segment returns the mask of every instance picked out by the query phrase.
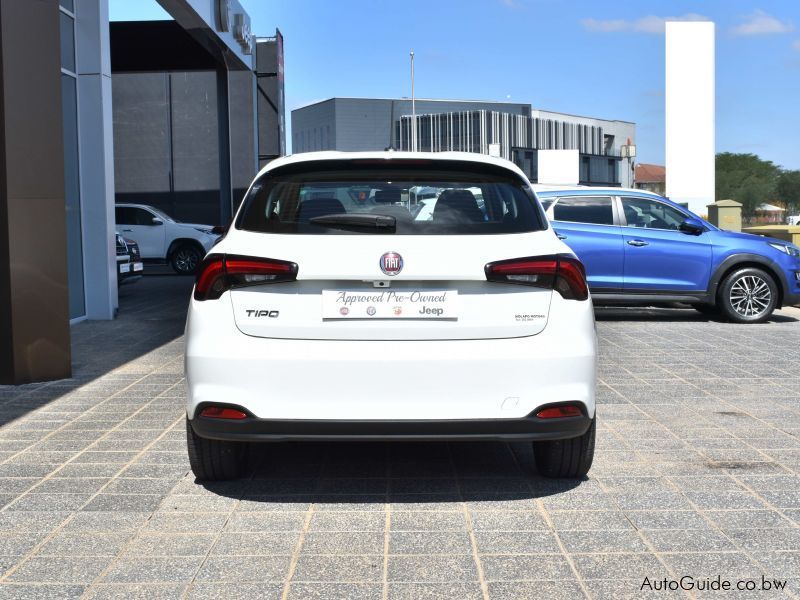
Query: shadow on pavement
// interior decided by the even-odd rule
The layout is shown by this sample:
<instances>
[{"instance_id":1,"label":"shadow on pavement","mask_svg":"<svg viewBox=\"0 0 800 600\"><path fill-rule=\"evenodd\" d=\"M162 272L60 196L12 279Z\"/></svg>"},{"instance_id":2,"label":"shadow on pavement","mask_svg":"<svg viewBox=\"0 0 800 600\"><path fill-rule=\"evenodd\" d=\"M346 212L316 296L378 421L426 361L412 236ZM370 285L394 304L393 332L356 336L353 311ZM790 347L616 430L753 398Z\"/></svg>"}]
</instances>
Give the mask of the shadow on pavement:
<instances>
[{"instance_id":1,"label":"shadow on pavement","mask_svg":"<svg viewBox=\"0 0 800 600\"><path fill-rule=\"evenodd\" d=\"M725 323L730 325L730 322L720 317L716 317L703 314L692 308L652 307L606 306L595 306L595 317L597 321L642 321L675 322ZM769 318L765 323L789 323L798 322L799 319L792 315L778 311Z\"/></svg>"},{"instance_id":2,"label":"shadow on pavement","mask_svg":"<svg viewBox=\"0 0 800 600\"><path fill-rule=\"evenodd\" d=\"M183 335L187 308L193 283L192 277L166 277L150 278L146 276L135 283L122 285L119 290L120 309L117 318L111 321L85 321L71 327L72 378L68 379L15 386L0 386L0 426L7 424L125 365L130 365L127 374L119 375L132 381L152 371L153 361L165 361L165 357L160 357L158 349ZM135 362L144 356L148 362L147 368L137 369Z\"/></svg>"},{"instance_id":3,"label":"shadow on pavement","mask_svg":"<svg viewBox=\"0 0 800 600\"><path fill-rule=\"evenodd\" d=\"M546 479L537 474L530 444L493 442L291 442L251 444L249 470L240 480L228 482L196 482L215 494L250 502L279 505L308 504L340 505L346 511L348 505L383 504L387 503L415 505L460 502L514 503L559 494L577 488L585 479Z\"/></svg>"}]
</instances>

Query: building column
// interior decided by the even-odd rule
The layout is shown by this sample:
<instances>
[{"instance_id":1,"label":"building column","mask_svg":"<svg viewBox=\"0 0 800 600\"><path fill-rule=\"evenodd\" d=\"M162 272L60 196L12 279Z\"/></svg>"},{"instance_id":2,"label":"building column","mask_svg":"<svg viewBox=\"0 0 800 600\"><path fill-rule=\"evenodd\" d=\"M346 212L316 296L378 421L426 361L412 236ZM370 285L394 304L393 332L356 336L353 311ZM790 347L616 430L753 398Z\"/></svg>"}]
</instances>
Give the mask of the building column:
<instances>
[{"instance_id":1,"label":"building column","mask_svg":"<svg viewBox=\"0 0 800 600\"><path fill-rule=\"evenodd\" d=\"M86 304L87 319L102 320L113 319L118 305L115 243L112 83L111 76L108 0L75 0L78 90L80 174Z\"/></svg>"},{"instance_id":2,"label":"building column","mask_svg":"<svg viewBox=\"0 0 800 600\"><path fill-rule=\"evenodd\" d=\"M217 78L217 103L218 125L219 155L219 185L220 189L219 212L219 224L228 225L232 218L232 184L231 151L230 116L229 99L229 76L227 68L223 65L219 65L216 72Z\"/></svg>"},{"instance_id":3,"label":"building column","mask_svg":"<svg viewBox=\"0 0 800 600\"><path fill-rule=\"evenodd\" d=\"M63 139L60 69L59 5L57 0L0 0L0 384L16 384L69 377L71 373Z\"/></svg>"},{"instance_id":4,"label":"building column","mask_svg":"<svg viewBox=\"0 0 800 600\"><path fill-rule=\"evenodd\" d=\"M666 193L673 201L686 203L691 211L703 216L707 207L715 198L715 26L713 22L667 22L665 42L666 50L665 135Z\"/></svg>"}]
</instances>

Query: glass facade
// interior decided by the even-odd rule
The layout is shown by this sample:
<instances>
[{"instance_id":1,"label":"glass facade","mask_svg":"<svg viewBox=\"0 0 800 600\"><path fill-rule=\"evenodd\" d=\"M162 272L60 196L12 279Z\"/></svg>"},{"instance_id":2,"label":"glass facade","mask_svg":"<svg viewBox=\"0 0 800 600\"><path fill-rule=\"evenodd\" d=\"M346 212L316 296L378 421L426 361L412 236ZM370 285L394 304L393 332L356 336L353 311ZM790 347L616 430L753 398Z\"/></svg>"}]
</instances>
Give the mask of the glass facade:
<instances>
[{"instance_id":1,"label":"glass facade","mask_svg":"<svg viewBox=\"0 0 800 600\"><path fill-rule=\"evenodd\" d=\"M64 157L65 197L69 294L69 311L70 319L80 318L86 315L83 255L79 161L78 136L78 104L75 41L75 24L74 15L70 11L74 10L73 2L62 0L60 13L62 104Z\"/></svg>"},{"instance_id":2,"label":"glass facade","mask_svg":"<svg viewBox=\"0 0 800 600\"><path fill-rule=\"evenodd\" d=\"M580 153L602 156L614 156L613 147L603 144L604 135L602 127L488 110L473 110L416 115L417 151L459 151L489 153L489 144L499 144L501 157L510 159L512 148L517 147L533 149L578 149ZM401 150L411 150L413 116L403 114L395 124L393 147Z\"/></svg>"},{"instance_id":3,"label":"glass facade","mask_svg":"<svg viewBox=\"0 0 800 600\"><path fill-rule=\"evenodd\" d=\"M74 18L63 11L60 14L61 61L62 68L75 73L75 53Z\"/></svg>"}]
</instances>

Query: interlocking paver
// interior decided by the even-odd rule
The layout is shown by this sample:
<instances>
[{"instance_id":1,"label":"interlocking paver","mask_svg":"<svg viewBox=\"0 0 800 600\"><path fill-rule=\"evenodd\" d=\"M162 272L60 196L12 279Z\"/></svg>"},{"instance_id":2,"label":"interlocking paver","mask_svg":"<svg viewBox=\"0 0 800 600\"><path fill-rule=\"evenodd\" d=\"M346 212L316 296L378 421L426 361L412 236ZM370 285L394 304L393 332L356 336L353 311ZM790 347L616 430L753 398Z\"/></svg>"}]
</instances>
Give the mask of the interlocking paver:
<instances>
[{"instance_id":1,"label":"interlocking paver","mask_svg":"<svg viewBox=\"0 0 800 600\"><path fill-rule=\"evenodd\" d=\"M354 598L369 600L383 599L383 586L379 584L326 582L322 583L301 583L297 582L290 585L288 597L293 600L350 600ZM415 600L421 596L414 596Z\"/></svg>"},{"instance_id":2,"label":"interlocking paver","mask_svg":"<svg viewBox=\"0 0 800 600\"><path fill-rule=\"evenodd\" d=\"M448 556L434 555L417 555L413 556L399 555L390 555L388 565L388 580L395 582L442 582L453 581L460 582L478 579L473 556L455 555Z\"/></svg>"},{"instance_id":3,"label":"interlocking paver","mask_svg":"<svg viewBox=\"0 0 800 600\"><path fill-rule=\"evenodd\" d=\"M222 556L212 556L205 561L197 574L197 581L208 581L237 583L258 582L280 582L284 580L290 564L290 556L238 556L234 557Z\"/></svg>"},{"instance_id":4,"label":"interlocking paver","mask_svg":"<svg viewBox=\"0 0 800 600\"><path fill-rule=\"evenodd\" d=\"M87 556L105 556L114 557L119 553L133 534L125 534L71 533L62 532L53 537L36 553L40 556L60 556L64 557Z\"/></svg>"},{"instance_id":5,"label":"interlocking paver","mask_svg":"<svg viewBox=\"0 0 800 600\"><path fill-rule=\"evenodd\" d=\"M412 555L421 554L444 554L448 555L459 554L472 554L471 540L467 532L392 532L389 539L389 554L405 554Z\"/></svg>"},{"instance_id":6,"label":"interlocking paver","mask_svg":"<svg viewBox=\"0 0 800 600\"><path fill-rule=\"evenodd\" d=\"M347 582L370 581L382 581L384 560L383 555L321 555L310 554L301 555L294 573L294 580L301 582Z\"/></svg>"},{"instance_id":7,"label":"interlocking paver","mask_svg":"<svg viewBox=\"0 0 800 600\"><path fill-rule=\"evenodd\" d=\"M201 564L204 557L194 556L173 556L168 559L160 558L148 558L134 557L125 555L111 565L102 580L108 583L153 583L162 582L167 583L191 581Z\"/></svg>"},{"instance_id":8,"label":"interlocking paver","mask_svg":"<svg viewBox=\"0 0 800 600\"><path fill-rule=\"evenodd\" d=\"M74 379L0 389L0 598L280 598L440 598L513 598L638 597L643 577L787 578L797 593L800 567L800 310L784 310L763 326L740 326L708 320L690 310L598 309L599 361L597 454L594 467L585 481L552 481L537 476L529 445L492 443L307 443L266 445L255 450L250 473L242 481L199 485L188 471L183 424L182 330L190 279L153 276L121 289L121 317L113 322L86 322L73 327Z\"/></svg>"}]
</instances>

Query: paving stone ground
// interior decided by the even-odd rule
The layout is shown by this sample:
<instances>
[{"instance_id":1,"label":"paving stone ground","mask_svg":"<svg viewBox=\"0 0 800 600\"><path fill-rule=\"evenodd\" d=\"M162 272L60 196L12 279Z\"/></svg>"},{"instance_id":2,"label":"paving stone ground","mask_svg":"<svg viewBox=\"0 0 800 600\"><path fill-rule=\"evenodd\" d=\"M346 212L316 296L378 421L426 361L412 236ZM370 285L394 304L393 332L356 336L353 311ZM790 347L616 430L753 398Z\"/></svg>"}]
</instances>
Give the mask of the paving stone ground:
<instances>
[{"instance_id":1,"label":"paving stone ground","mask_svg":"<svg viewBox=\"0 0 800 600\"><path fill-rule=\"evenodd\" d=\"M786 310L764 325L742 326L712 321L690 310L597 309L600 350L597 453L591 475L584 481L560 482L538 477L527 446L496 443L299 443L261 446L254 454L248 476L239 482L201 486L189 473L185 447L181 335L191 281L181 277L150 277L122 289L117 321L81 323L73 328L74 379L43 384L0 388L0 598L516 598L641 597L643 582L682 578L754 581L759 591L653 593L653 597L796 597L791 590L761 592L762 580L785 579L797 591L800 574L800 310Z\"/></svg>"}]
</instances>

